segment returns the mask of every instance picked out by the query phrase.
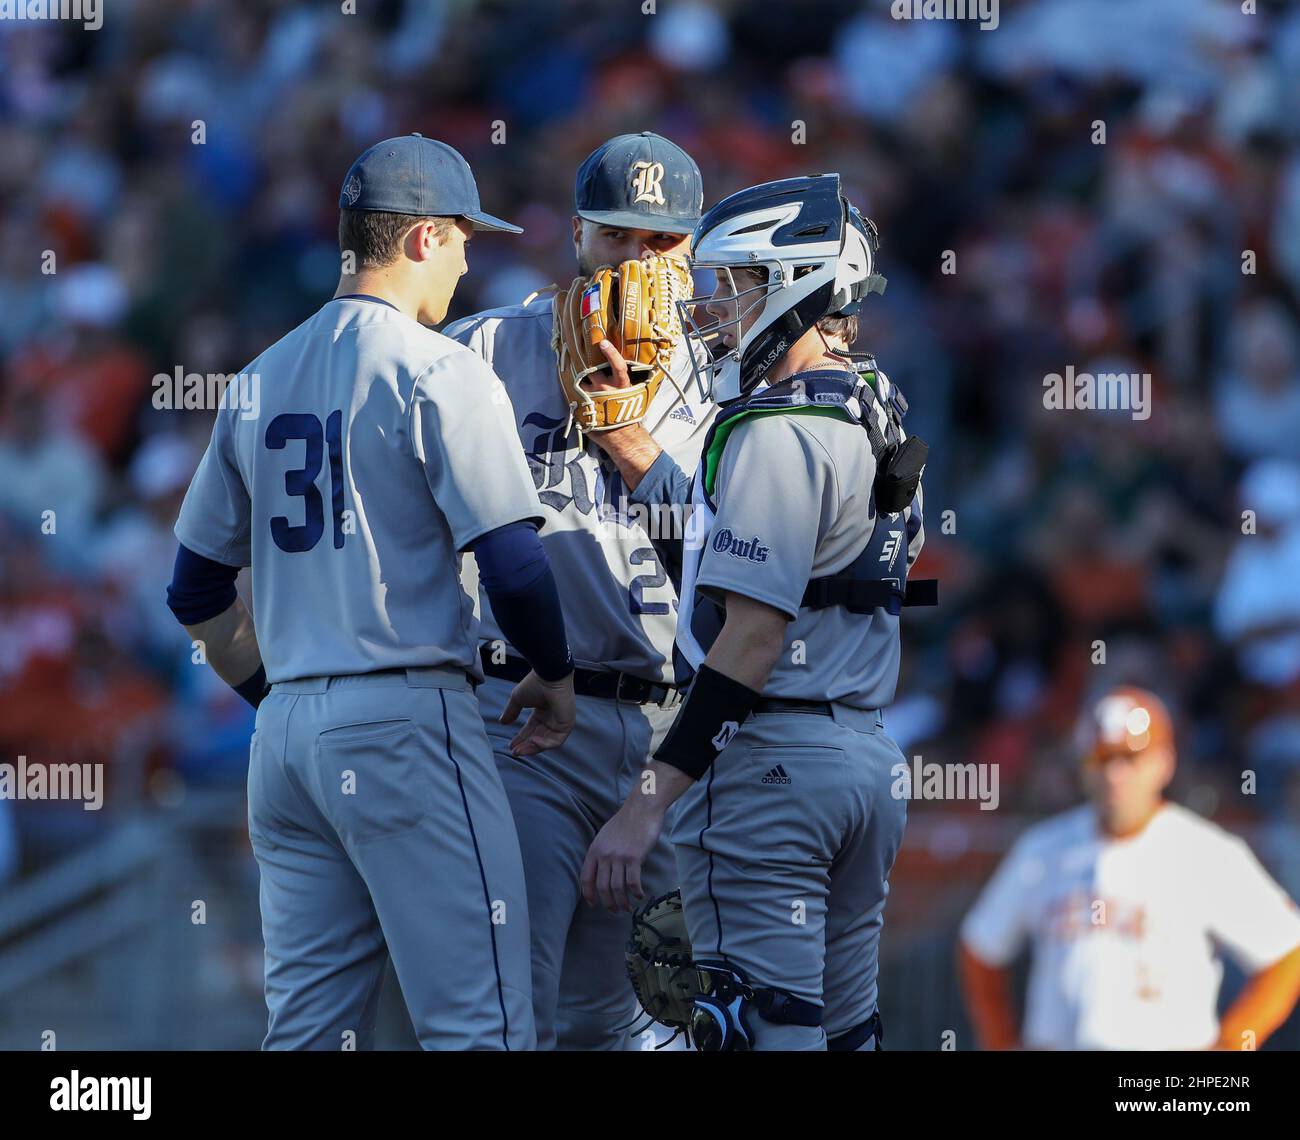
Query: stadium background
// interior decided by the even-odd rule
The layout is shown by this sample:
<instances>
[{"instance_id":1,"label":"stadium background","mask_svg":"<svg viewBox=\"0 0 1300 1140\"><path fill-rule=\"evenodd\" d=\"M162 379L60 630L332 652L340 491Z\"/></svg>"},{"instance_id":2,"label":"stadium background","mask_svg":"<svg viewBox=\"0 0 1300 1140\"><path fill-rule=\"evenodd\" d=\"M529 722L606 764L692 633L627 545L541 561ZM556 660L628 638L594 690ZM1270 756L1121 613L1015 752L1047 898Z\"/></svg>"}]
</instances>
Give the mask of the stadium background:
<instances>
[{"instance_id":1,"label":"stadium background","mask_svg":"<svg viewBox=\"0 0 1300 1140\"><path fill-rule=\"evenodd\" d=\"M1227 0L1002 0L996 31L956 21L892 21L887 3L661 0L647 16L640 2L357 0L355 16L324 0L110 0L101 31L56 23L0 22L0 760L103 762L109 786L105 807L0 801L0 1047L37 1048L52 1030L60 1047L253 1047L263 1026L255 869L242 823L249 710L192 657L163 600L175 545L169 529L210 428L211 413L152 407L155 374L235 372L327 298L335 285L337 185L353 157L376 139L414 130L452 142L473 164L486 208L525 226L524 237L476 240L451 316L506 302L571 274L572 177L580 158L613 133L653 128L688 148L703 169L707 204L743 186L790 174L840 170L849 195L880 223L889 292L867 306L863 341L911 399L910 428L931 442L924 570L942 578L944 605L905 622L905 671L889 725L908 756L999 764L1001 805L915 802L887 914L882 1003L891 1047L937 1048L945 1028L969 1046L951 966L955 924L1002 852L1027 823L1078 800L1070 739L1079 700L1100 680L1150 683L1174 703L1183 735L1176 798L1246 836L1295 898L1300 892L1300 148L1300 9L1266 1L1252 17ZM1151 373L1153 415L1044 410L1042 377L1065 369ZM400 1007L388 1002L383 1040L406 1043ZM1242 537L1242 508L1256 510L1261 534ZM1272 1045L1300 1046L1295 1016ZM1258 794L1241 795L1242 770L1258 772ZM1105 640L1107 664L1091 664L1093 640ZM57 533L41 533L44 510L57 510Z\"/></svg>"}]
</instances>

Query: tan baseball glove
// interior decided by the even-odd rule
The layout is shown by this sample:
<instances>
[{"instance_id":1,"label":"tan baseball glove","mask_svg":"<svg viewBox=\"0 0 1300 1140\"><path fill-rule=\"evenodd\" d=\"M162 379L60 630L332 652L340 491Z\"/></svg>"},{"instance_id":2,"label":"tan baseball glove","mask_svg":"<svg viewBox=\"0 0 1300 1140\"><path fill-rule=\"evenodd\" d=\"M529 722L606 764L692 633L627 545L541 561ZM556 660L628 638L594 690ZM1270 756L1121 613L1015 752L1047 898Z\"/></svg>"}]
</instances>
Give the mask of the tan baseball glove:
<instances>
[{"instance_id":1,"label":"tan baseball glove","mask_svg":"<svg viewBox=\"0 0 1300 1140\"><path fill-rule=\"evenodd\" d=\"M626 948L626 970L640 1005L651 1019L681 1032L689 1030L694 998L704 990L704 979L692 962L691 949L683 912L680 891L675 891L649 901L633 914L632 931Z\"/></svg>"},{"instance_id":2,"label":"tan baseball glove","mask_svg":"<svg viewBox=\"0 0 1300 1140\"><path fill-rule=\"evenodd\" d=\"M568 288L558 290L554 299L552 345L557 355L559 380L572 419L581 433L603 431L642 421L665 377L678 386L670 371L673 348L683 337L678 302L691 296L692 284L689 268L682 259L654 255L639 261L626 261L615 267L602 267L590 278L575 278ZM631 383L627 387L593 391L583 382L600 370L611 371L599 344L607 338L627 363Z\"/></svg>"}]
</instances>

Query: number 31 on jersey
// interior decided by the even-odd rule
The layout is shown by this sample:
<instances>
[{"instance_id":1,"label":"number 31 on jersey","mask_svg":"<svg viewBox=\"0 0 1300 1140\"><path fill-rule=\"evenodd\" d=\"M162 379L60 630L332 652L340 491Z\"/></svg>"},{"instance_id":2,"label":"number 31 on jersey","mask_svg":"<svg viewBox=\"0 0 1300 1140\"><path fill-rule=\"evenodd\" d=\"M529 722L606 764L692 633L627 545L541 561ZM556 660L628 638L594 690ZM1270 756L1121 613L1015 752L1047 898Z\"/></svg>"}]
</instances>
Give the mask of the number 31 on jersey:
<instances>
[{"instance_id":1,"label":"number 31 on jersey","mask_svg":"<svg viewBox=\"0 0 1300 1140\"><path fill-rule=\"evenodd\" d=\"M268 424L265 435L267 449L282 450L290 440L303 440L305 444L304 466L284 472L285 490L290 496L303 499L303 524L294 526L285 515L272 516L270 523L272 537L277 547L286 552L305 552L314 548L324 534L324 503L316 483L328 448L333 528L333 544L336 549L344 545L344 499L342 449L342 411L332 411L323 426L319 417L310 413L281 413Z\"/></svg>"}]
</instances>

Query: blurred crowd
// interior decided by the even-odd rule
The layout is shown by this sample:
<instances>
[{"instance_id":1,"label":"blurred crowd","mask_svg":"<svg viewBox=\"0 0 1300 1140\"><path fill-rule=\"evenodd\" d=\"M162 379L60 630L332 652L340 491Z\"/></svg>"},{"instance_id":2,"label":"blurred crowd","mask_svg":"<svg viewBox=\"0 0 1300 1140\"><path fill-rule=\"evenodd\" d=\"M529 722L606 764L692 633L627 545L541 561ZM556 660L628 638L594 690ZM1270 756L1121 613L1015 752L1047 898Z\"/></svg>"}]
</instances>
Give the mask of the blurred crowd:
<instances>
[{"instance_id":1,"label":"blurred crowd","mask_svg":"<svg viewBox=\"0 0 1300 1140\"><path fill-rule=\"evenodd\" d=\"M924 574L942 578L942 607L905 620L905 671L889 725L905 751L941 761L998 761L1004 810L1042 815L1075 799L1072 733L1080 702L1100 684L1136 680L1169 698L1182 729L1180 798L1208 814L1266 819L1300 812L1300 92L1300 8L1262 0L1254 16L1230 0L1002 0L996 31L957 21L893 21L888 0L660 0L651 16L637 3L367 0L355 6L296 0L114 0L97 32L52 22L0 22L0 754L106 763L110 802L172 802L189 786L243 781L252 712L204 667L164 605L178 505L210 430L210 412L154 407L155 375L234 373L323 302L336 285L338 184L353 157L377 139L414 130L451 142L474 166L486 209L524 225L525 235L475 240L451 317L509 302L574 272L568 220L577 163L611 134L653 128L687 148L702 167L708 203L749 184L800 173L840 170L850 197L879 223L888 293L868 306L862 341L910 398L909 428L930 441ZM1153 414L1045 409L1042 380L1065 370L1151 374ZM74 841L106 819L27 806L0 823L0 876ZM1242 795L1242 770L1257 773L1256 794Z\"/></svg>"}]
</instances>

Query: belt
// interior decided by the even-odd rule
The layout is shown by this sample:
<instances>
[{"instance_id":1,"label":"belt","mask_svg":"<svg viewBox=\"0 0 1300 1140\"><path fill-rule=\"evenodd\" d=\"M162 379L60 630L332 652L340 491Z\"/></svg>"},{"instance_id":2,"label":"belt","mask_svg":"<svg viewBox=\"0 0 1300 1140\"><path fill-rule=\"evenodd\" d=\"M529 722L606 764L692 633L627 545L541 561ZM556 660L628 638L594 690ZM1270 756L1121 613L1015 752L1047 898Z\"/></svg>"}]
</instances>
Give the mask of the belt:
<instances>
[{"instance_id":1,"label":"belt","mask_svg":"<svg viewBox=\"0 0 1300 1140\"><path fill-rule=\"evenodd\" d=\"M676 702L679 692L676 687L625 673L606 670L593 670L576 666L573 674L574 688L577 695L640 705L652 704L666 707ZM508 657L502 662L492 660L492 651L485 646L480 646L480 659L486 676L517 682L523 679L530 671L529 665L520 658Z\"/></svg>"},{"instance_id":2,"label":"belt","mask_svg":"<svg viewBox=\"0 0 1300 1140\"><path fill-rule=\"evenodd\" d=\"M755 708L755 713L794 713L832 716L839 722L862 731L872 731L866 723L873 718L876 730L884 730L883 713L881 709L861 709L850 706L838 705L830 701L788 698L762 698Z\"/></svg>"},{"instance_id":3,"label":"belt","mask_svg":"<svg viewBox=\"0 0 1300 1140\"><path fill-rule=\"evenodd\" d=\"M469 670L453 665L447 666L419 667L392 667L369 671L363 674L356 674L352 676L370 676L403 675L409 678L429 675L439 671L443 671L454 677L464 676L472 688L477 684L477 680Z\"/></svg>"},{"instance_id":4,"label":"belt","mask_svg":"<svg viewBox=\"0 0 1300 1140\"><path fill-rule=\"evenodd\" d=\"M362 673L306 676L274 682L271 689L293 694L324 693L336 682L350 682L381 677L404 677L412 687L421 688L465 687L472 690L478 679L463 667L452 665L433 666L390 667L373 670ZM458 683L450 686L445 684L449 681Z\"/></svg>"},{"instance_id":5,"label":"belt","mask_svg":"<svg viewBox=\"0 0 1300 1140\"><path fill-rule=\"evenodd\" d=\"M755 709L756 713L781 713L792 712L832 716L832 705L830 701L819 700L777 698L763 698L758 703Z\"/></svg>"}]
</instances>

